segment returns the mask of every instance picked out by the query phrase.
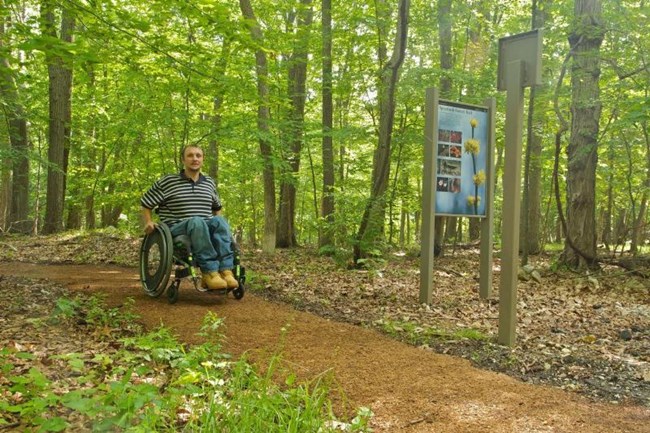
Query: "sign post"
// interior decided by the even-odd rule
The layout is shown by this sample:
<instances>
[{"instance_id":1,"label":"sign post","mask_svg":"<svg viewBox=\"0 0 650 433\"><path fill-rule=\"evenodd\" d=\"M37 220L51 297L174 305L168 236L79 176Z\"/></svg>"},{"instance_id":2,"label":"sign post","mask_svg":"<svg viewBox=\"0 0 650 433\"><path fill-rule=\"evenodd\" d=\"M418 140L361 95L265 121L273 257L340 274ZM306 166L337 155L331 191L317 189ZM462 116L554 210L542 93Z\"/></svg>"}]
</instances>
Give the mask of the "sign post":
<instances>
[{"instance_id":1,"label":"sign post","mask_svg":"<svg viewBox=\"0 0 650 433\"><path fill-rule=\"evenodd\" d=\"M524 87L541 84L541 31L538 30L500 39L499 44L498 90L506 90L505 151L503 186L502 234L502 246L499 313L498 343L510 346L515 344L517 317L516 313L517 295L520 211L522 139L524 100Z\"/></svg>"},{"instance_id":2,"label":"sign post","mask_svg":"<svg viewBox=\"0 0 650 433\"><path fill-rule=\"evenodd\" d=\"M485 197L486 203L490 203L486 208L485 217L481 221L480 251L479 292L481 299L488 299L492 295L493 259L493 232L494 208L492 204L494 201L494 180L495 176L494 169L494 143L496 143L495 134L495 124L496 102L494 98L487 98L485 104L488 109L488 118L489 126L487 139L490 144L490 148L487 155L486 168L486 186Z\"/></svg>"},{"instance_id":3,"label":"sign post","mask_svg":"<svg viewBox=\"0 0 650 433\"><path fill-rule=\"evenodd\" d=\"M434 134L438 127L438 114L435 108L438 104L438 90L434 88L427 88L425 98L425 128L423 182L422 213L421 255L420 274L420 294L419 299L420 303L430 304L432 300L435 223L434 205L435 201L435 188L433 188L436 165L435 156L435 143Z\"/></svg>"}]
</instances>

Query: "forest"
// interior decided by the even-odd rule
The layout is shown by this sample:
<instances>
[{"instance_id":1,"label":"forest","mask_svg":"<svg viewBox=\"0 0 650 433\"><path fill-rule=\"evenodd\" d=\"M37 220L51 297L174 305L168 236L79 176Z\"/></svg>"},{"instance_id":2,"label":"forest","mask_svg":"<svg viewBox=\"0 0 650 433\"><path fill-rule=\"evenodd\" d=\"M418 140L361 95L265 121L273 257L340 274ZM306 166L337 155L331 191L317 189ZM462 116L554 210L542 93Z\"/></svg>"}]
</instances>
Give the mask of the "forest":
<instances>
[{"instance_id":1,"label":"forest","mask_svg":"<svg viewBox=\"0 0 650 433\"><path fill-rule=\"evenodd\" d=\"M648 195L650 191L650 80L648 19L650 6L645 0L503 1L488 0L390 1L238 0L2 0L0 11L0 159L0 227L3 231L37 234L115 226L135 232L141 231L139 198L157 177L180 169L179 150L188 143L206 149L206 171L215 178L230 224L243 241L266 252L302 245L317 246L322 253L354 252L355 261L381 254L387 247L418 248L421 221L424 97L426 88L437 87L443 99L478 105L491 96L497 100L495 234L499 243L505 94L496 90L499 38L539 28L543 29L543 85L526 90L521 248L526 255L541 252L549 242L563 245L562 262L574 268L596 267L599 253L628 251L638 254L648 239ZM438 246L478 239L478 219L448 218L435 237Z\"/></svg>"},{"instance_id":2,"label":"forest","mask_svg":"<svg viewBox=\"0 0 650 433\"><path fill-rule=\"evenodd\" d=\"M535 431L646 432L650 413L650 308L648 304L650 165L650 4L645 0L372 0L0 0L0 342L0 431L185 431L514 432ZM494 192L490 218L494 219L495 253L491 265L497 280L503 273L502 224L510 215L504 202L506 94L497 87L500 39L538 29L542 35L542 85L524 89L521 200L516 346L496 344L502 298L480 298L476 262L482 221L475 217L437 217L435 224L435 291L432 303L418 301L424 194L425 94L435 87L442 101L468 107L495 101ZM193 290L187 280L179 298L150 296L135 268L142 257L141 196L158 177L181 170L181 148L199 145L205 153L204 171L214 179L247 269L245 298ZM440 191L456 192L460 158L478 154L477 119L471 118L471 146L452 129L439 129L443 143ZM489 179L474 167L473 215L479 214L478 189Z\"/></svg>"}]
</instances>

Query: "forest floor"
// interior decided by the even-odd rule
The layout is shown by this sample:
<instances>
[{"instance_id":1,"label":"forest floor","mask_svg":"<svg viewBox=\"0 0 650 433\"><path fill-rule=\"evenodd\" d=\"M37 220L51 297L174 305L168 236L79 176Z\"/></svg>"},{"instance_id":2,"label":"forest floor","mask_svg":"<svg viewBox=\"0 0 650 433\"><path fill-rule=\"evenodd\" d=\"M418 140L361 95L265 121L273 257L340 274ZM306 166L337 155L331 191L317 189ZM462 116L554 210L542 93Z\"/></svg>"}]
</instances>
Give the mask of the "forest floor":
<instances>
[{"instance_id":1,"label":"forest floor","mask_svg":"<svg viewBox=\"0 0 650 433\"><path fill-rule=\"evenodd\" d=\"M404 254L396 255L366 271L351 270L305 249L281 250L271 257L249 249L242 253L249 277L248 291L242 301L199 293L184 282L177 305L169 305L164 298L150 299L140 288L137 272L139 239L112 232L87 234L74 233L45 237L0 236L0 291L3 297L30 297L19 304L30 306L20 314L0 313L2 341L22 345L52 344L51 338L17 332L22 321L34 316L47 297L60 296L61 290L47 289L44 278L69 290L105 294L108 304L119 305L128 297L135 299L135 308L145 325L152 328L164 322L185 342L196 342L201 319L209 309L226 318L226 349L236 355L245 354L261 366L272 356L279 353L287 368L306 380L328 374L337 385L333 396L338 411L352 413L357 406L368 406L375 414L372 425L376 432L411 432L646 432L650 421L650 281L614 266L588 276L551 270L551 256L535 257L529 277L519 282L517 344L512 348L497 345L499 259L494 258L494 295L486 301L478 297L478 252L473 249L457 249L436 260L435 289L432 306L419 304L419 258ZM77 336L70 334L72 345Z\"/></svg>"}]
</instances>

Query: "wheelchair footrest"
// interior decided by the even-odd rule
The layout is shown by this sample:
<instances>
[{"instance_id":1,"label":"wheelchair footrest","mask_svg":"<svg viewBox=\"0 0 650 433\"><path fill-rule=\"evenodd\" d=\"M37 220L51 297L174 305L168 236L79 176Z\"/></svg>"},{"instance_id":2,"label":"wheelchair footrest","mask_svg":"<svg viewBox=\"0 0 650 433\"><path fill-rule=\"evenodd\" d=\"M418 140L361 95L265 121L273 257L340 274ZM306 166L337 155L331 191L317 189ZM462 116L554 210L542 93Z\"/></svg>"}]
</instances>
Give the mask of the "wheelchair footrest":
<instances>
[{"instance_id":1,"label":"wheelchair footrest","mask_svg":"<svg viewBox=\"0 0 650 433\"><path fill-rule=\"evenodd\" d=\"M187 267L183 267L185 268L179 268L175 270L175 278L178 279L184 278L190 276L191 274L190 269Z\"/></svg>"}]
</instances>

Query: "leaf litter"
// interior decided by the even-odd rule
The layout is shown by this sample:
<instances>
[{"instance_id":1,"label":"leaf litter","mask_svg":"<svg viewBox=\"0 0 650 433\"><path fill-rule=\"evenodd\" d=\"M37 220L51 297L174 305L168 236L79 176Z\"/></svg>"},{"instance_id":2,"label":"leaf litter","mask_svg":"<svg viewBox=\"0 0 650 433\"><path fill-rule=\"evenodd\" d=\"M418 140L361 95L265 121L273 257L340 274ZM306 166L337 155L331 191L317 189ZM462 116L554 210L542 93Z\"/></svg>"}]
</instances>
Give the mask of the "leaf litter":
<instances>
[{"instance_id":1,"label":"leaf litter","mask_svg":"<svg viewBox=\"0 0 650 433\"><path fill-rule=\"evenodd\" d=\"M249 290L265 298L290 304L295 307L330 319L376 329L423 349L465 358L479 367L504 373L527 382L550 385L581 394L594 400L650 406L650 281L612 266L604 266L600 272L584 275L550 270L553 257L549 255L532 257L527 277L520 274L518 289L517 345L511 348L497 344L499 305L498 294L500 262L495 258L492 297L481 300L478 293L478 250L459 249L445 257L436 259L433 301L431 305L419 304L419 257L407 254L395 255L367 270L348 269L331 258L317 256L312 249L279 250L272 257L252 249L243 249L243 259L249 272ZM37 237L6 236L2 241L13 248L3 248L0 260L58 263L106 263L137 266L140 239L112 231ZM20 327L20 321L34 320L41 303L32 298L18 303L10 313L18 323L9 326ZM35 344L26 334L24 342L14 337L15 344ZM53 297L59 295L54 289L41 293Z\"/></svg>"}]
</instances>

